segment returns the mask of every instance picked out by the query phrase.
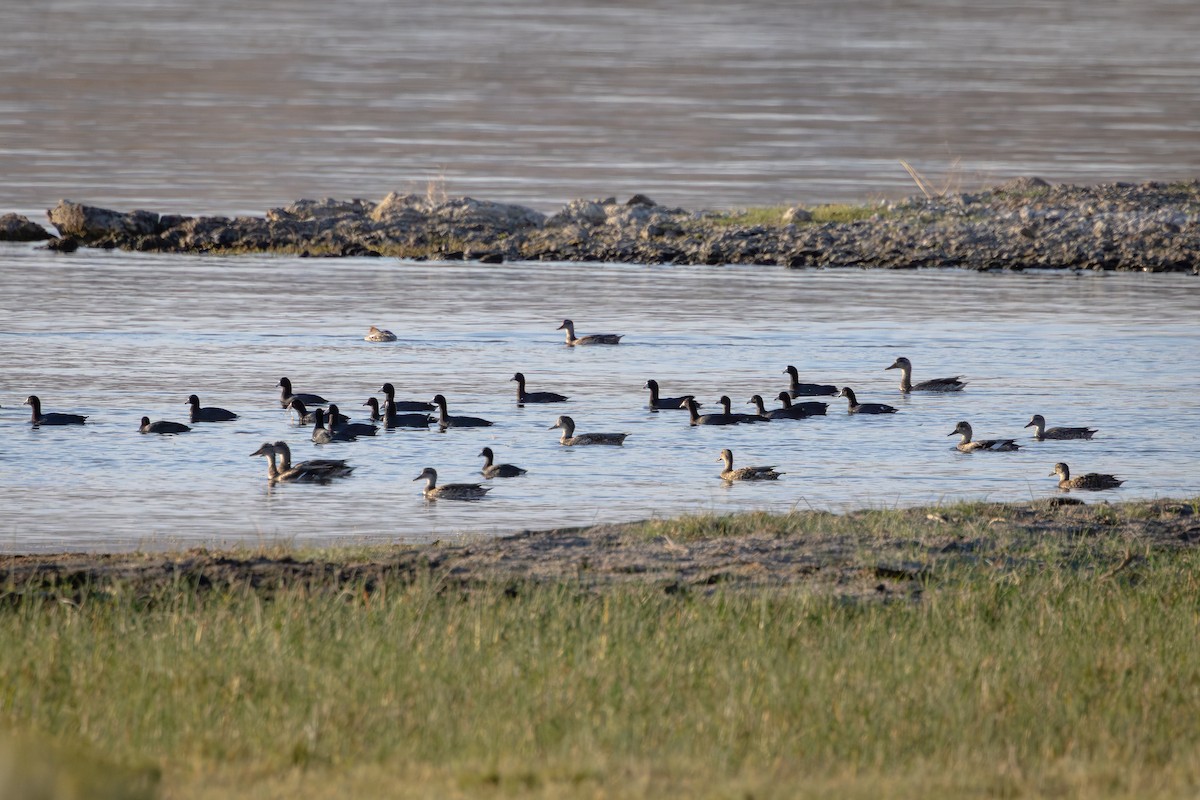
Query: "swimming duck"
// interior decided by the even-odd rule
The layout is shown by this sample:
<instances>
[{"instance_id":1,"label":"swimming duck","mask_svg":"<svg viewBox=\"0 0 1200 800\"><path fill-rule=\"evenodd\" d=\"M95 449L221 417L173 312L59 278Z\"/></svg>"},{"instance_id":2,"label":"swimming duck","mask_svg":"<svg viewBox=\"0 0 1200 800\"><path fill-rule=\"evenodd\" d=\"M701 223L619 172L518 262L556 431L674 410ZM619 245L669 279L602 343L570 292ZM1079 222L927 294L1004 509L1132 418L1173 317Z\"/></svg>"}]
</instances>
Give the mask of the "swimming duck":
<instances>
[{"instance_id":1,"label":"swimming duck","mask_svg":"<svg viewBox=\"0 0 1200 800\"><path fill-rule=\"evenodd\" d=\"M294 393L290 379L286 377L282 377L276 386L281 388L281 397L280 401L281 407L288 407L290 398L297 398L303 403L307 405L325 405L329 402L319 395L307 393Z\"/></svg>"},{"instance_id":2,"label":"swimming duck","mask_svg":"<svg viewBox=\"0 0 1200 800\"><path fill-rule=\"evenodd\" d=\"M297 414L299 424L314 424L316 420L316 411L319 410L325 413L324 409L314 409L311 413L303 401L298 396L294 395L288 401L287 407L291 409ZM344 424L349 422L349 418L339 412L337 419L338 424Z\"/></svg>"},{"instance_id":3,"label":"swimming duck","mask_svg":"<svg viewBox=\"0 0 1200 800\"><path fill-rule=\"evenodd\" d=\"M826 415L828 404L820 401L806 401L797 403L793 403L789 392L785 391L778 394L777 398L782 404L784 410L795 409L799 409L804 416L813 416Z\"/></svg>"},{"instance_id":4,"label":"swimming duck","mask_svg":"<svg viewBox=\"0 0 1200 800\"><path fill-rule=\"evenodd\" d=\"M1091 439L1096 430L1086 427L1061 427L1045 428L1045 420L1043 416L1036 413L1024 427L1035 427L1033 438L1038 441L1049 440Z\"/></svg>"},{"instance_id":5,"label":"swimming duck","mask_svg":"<svg viewBox=\"0 0 1200 800\"><path fill-rule=\"evenodd\" d=\"M517 382L517 404L522 405L526 403L555 403L564 402L568 400L567 396L552 392L527 392L525 388L526 384L525 376L521 372L517 372L510 380Z\"/></svg>"},{"instance_id":6,"label":"swimming duck","mask_svg":"<svg viewBox=\"0 0 1200 800\"><path fill-rule=\"evenodd\" d=\"M729 482L736 481L777 480L782 473L776 472L774 466L764 466L744 467L737 469L733 469L733 456L731 450L723 449L717 461L724 460L725 468L719 476L724 480Z\"/></svg>"},{"instance_id":7,"label":"swimming duck","mask_svg":"<svg viewBox=\"0 0 1200 800\"><path fill-rule=\"evenodd\" d=\"M789 395L793 398L803 396L829 396L836 395L838 391L837 386L808 383L800 383L798 377L798 371L795 366L789 365L784 370L790 377Z\"/></svg>"},{"instance_id":8,"label":"swimming duck","mask_svg":"<svg viewBox=\"0 0 1200 800\"><path fill-rule=\"evenodd\" d=\"M372 325L363 340L370 342L393 342L397 340L397 336L389 330L382 330Z\"/></svg>"},{"instance_id":9,"label":"swimming duck","mask_svg":"<svg viewBox=\"0 0 1200 800\"><path fill-rule=\"evenodd\" d=\"M371 407L371 413L370 417L373 422L381 423L387 428L405 427L420 428L425 428L433 422L433 417L424 413L415 413L397 414L394 407L394 402L386 400L382 413L377 398L371 397L363 405Z\"/></svg>"},{"instance_id":10,"label":"swimming duck","mask_svg":"<svg viewBox=\"0 0 1200 800\"><path fill-rule=\"evenodd\" d=\"M74 425L83 425L87 419L86 415L56 412L43 414L41 410L41 403L39 397L31 394L23 404L31 406L31 423L34 427L44 425L51 426Z\"/></svg>"},{"instance_id":11,"label":"swimming duck","mask_svg":"<svg viewBox=\"0 0 1200 800\"><path fill-rule=\"evenodd\" d=\"M302 462L294 466L290 462L290 450L284 441L272 443L265 443L250 456L265 456L268 461L268 479L273 482L327 482L333 478L349 475L355 469L342 460L320 459ZM276 466L276 454L281 457L281 464Z\"/></svg>"},{"instance_id":12,"label":"swimming duck","mask_svg":"<svg viewBox=\"0 0 1200 800\"><path fill-rule=\"evenodd\" d=\"M1059 476L1059 489L1105 490L1119 487L1125 481L1110 474L1089 473L1071 479L1068 464L1060 462L1055 464L1054 469L1050 476Z\"/></svg>"},{"instance_id":13,"label":"swimming duck","mask_svg":"<svg viewBox=\"0 0 1200 800\"><path fill-rule=\"evenodd\" d=\"M425 479L427 484L423 491L424 497L428 500L448 499L455 500L476 500L484 497L491 487L473 483L456 483L436 486L437 474L436 470L427 466L413 481Z\"/></svg>"},{"instance_id":14,"label":"swimming duck","mask_svg":"<svg viewBox=\"0 0 1200 800\"><path fill-rule=\"evenodd\" d=\"M374 424L347 421L343 422L337 420L342 417L336 404L330 404L326 412L327 418L334 433L342 435L355 437L362 436L375 436L378 429Z\"/></svg>"},{"instance_id":15,"label":"swimming duck","mask_svg":"<svg viewBox=\"0 0 1200 800\"><path fill-rule=\"evenodd\" d=\"M731 400L728 396L724 395L717 400L723 409L723 416L730 418L735 424L748 423L755 423L767 420L760 415L754 414L732 413L731 406Z\"/></svg>"},{"instance_id":16,"label":"swimming duck","mask_svg":"<svg viewBox=\"0 0 1200 800\"><path fill-rule=\"evenodd\" d=\"M568 346L589 345L614 345L618 344L623 335L615 334L593 334L576 338L574 331L574 322L569 319L564 319L558 330L566 329L565 342Z\"/></svg>"},{"instance_id":17,"label":"swimming duck","mask_svg":"<svg viewBox=\"0 0 1200 800\"><path fill-rule=\"evenodd\" d=\"M467 416L448 416L446 399L443 395L439 394L432 399L439 411L438 424L443 430L452 427L482 427L493 426L493 422L482 418Z\"/></svg>"},{"instance_id":18,"label":"swimming duck","mask_svg":"<svg viewBox=\"0 0 1200 800\"><path fill-rule=\"evenodd\" d=\"M484 457L485 461L481 471L484 476L489 479L499 477L506 478L517 477L526 473L528 471L511 464L493 464L494 454L490 447L484 447L481 451L479 455Z\"/></svg>"},{"instance_id":19,"label":"swimming duck","mask_svg":"<svg viewBox=\"0 0 1200 800\"><path fill-rule=\"evenodd\" d=\"M900 369L902 373L900 388L901 393L909 393L913 391L944 392L953 392L960 391L966 386L965 382L961 381L959 376L926 380L915 385L911 383L911 376L912 366L910 360L905 357L899 357L885 370Z\"/></svg>"},{"instance_id":20,"label":"swimming duck","mask_svg":"<svg viewBox=\"0 0 1200 800\"><path fill-rule=\"evenodd\" d=\"M961 435L962 439L956 446L957 450L966 453L978 451L1004 452L1019 450L1019 445L1012 439L1001 439L972 441L973 431L971 425L965 421L960 421L948 436Z\"/></svg>"},{"instance_id":21,"label":"swimming duck","mask_svg":"<svg viewBox=\"0 0 1200 800\"><path fill-rule=\"evenodd\" d=\"M550 426L549 430L562 429L560 444L566 446L597 445L606 445L621 446L628 433L590 433L574 435L575 423L570 416L563 415L558 417L555 424Z\"/></svg>"},{"instance_id":22,"label":"swimming duck","mask_svg":"<svg viewBox=\"0 0 1200 800\"><path fill-rule=\"evenodd\" d=\"M650 410L655 411L662 409L686 409L685 401L689 399L694 399L694 395L687 395L676 397L660 397L659 385L656 380L651 379L645 382L644 388L649 389L650 393Z\"/></svg>"},{"instance_id":23,"label":"swimming duck","mask_svg":"<svg viewBox=\"0 0 1200 800\"><path fill-rule=\"evenodd\" d=\"M896 413L896 409L890 405L877 403L867 403L859 404L853 391L850 387L843 387L840 391L838 396L847 398L848 402L848 413L853 414L887 414Z\"/></svg>"},{"instance_id":24,"label":"swimming duck","mask_svg":"<svg viewBox=\"0 0 1200 800\"><path fill-rule=\"evenodd\" d=\"M323 444L333 442L342 442L355 440L359 434L347 433L340 429L333 430L325 427L325 411L319 408L312 411L314 427L311 438L315 444Z\"/></svg>"},{"instance_id":25,"label":"swimming duck","mask_svg":"<svg viewBox=\"0 0 1200 800\"><path fill-rule=\"evenodd\" d=\"M190 431L192 429L187 425L172 421L163 420L151 422L148 416L142 416L139 429L141 433L170 434L178 434Z\"/></svg>"},{"instance_id":26,"label":"swimming duck","mask_svg":"<svg viewBox=\"0 0 1200 800\"><path fill-rule=\"evenodd\" d=\"M435 405L429 402L412 400L408 401L395 401L395 387L390 382L384 384L379 391L390 401L396 411L434 411Z\"/></svg>"},{"instance_id":27,"label":"swimming duck","mask_svg":"<svg viewBox=\"0 0 1200 800\"><path fill-rule=\"evenodd\" d=\"M230 421L239 418L236 413L217 407L201 407L197 394L191 394L186 402L190 405L190 423L207 422Z\"/></svg>"},{"instance_id":28,"label":"swimming duck","mask_svg":"<svg viewBox=\"0 0 1200 800\"><path fill-rule=\"evenodd\" d=\"M690 421L690 425L694 426L703 425L727 425L736 424L735 420L729 419L725 414L709 414L701 415L699 412L700 404L690 397L685 400L685 406L689 413Z\"/></svg>"}]
</instances>

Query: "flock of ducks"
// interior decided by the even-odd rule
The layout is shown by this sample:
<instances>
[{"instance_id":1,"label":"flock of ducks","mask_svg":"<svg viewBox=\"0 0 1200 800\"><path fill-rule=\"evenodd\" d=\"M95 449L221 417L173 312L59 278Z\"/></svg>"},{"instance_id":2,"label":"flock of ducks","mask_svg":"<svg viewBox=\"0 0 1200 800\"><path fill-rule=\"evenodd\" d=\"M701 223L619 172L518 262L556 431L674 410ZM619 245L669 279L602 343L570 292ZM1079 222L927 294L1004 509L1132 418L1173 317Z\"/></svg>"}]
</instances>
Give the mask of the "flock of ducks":
<instances>
[{"instance_id":1,"label":"flock of ducks","mask_svg":"<svg viewBox=\"0 0 1200 800\"><path fill-rule=\"evenodd\" d=\"M302 424L313 425L311 439L316 445L351 441L376 434L379 428L426 428L435 424L441 429L490 427L495 423L479 417L450 414L446 397L439 393L430 400L397 400L394 385L385 382L379 390L384 400L372 397L362 404L370 409L370 422L352 422L337 406L318 394L295 392L288 376L279 379L280 406L293 412ZM650 411L684 410L691 426L754 424L827 415L828 402L795 398L827 397L845 398L849 415L896 414L897 408L883 403L860 403L851 387L800 382L798 370L790 364L783 372L789 376L789 388L775 396L781 407L768 410L762 396L756 393L746 403L754 408L753 413L734 413L729 396L719 398L720 412L703 413L694 395L663 397L657 380L646 380ZM290 448L285 441L265 442L250 456L265 458L270 482L326 482L349 476L355 468L342 459L312 459L293 464ZM478 500L493 488L479 483L439 483L435 468L427 466L413 481L425 481L423 496L428 499ZM561 414L548 430L560 430L561 446L623 446L627 432L577 432L573 417ZM967 385L959 376L912 382L912 363L902 356L884 370L901 370L900 392L959 392ZM1021 446L1013 439L974 439L973 427L964 419L948 435L962 437L955 449L964 453L1017 451ZM1067 463L1056 463L1051 475L1059 478L1059 489L1104 490L1119 487L1124 482L1110 474L1090 473L1072 478ZM732 450L723 448L717 460L725 464L719 475L726 482L776 480L783 474L773 466L750 466L735 468ZM1097 430L1087 427L1047 427L1043 416L1036 413L1024 427L1033 427L1036 441L1091 439ZM31 423L34 427L84 425L88 416L58 412L44 413L39 398L31 394L24 403L32 408ZM187 400L190 424L233 421L239 415L223 408L202 406L194 393ZM573 320L564 319L557 330L564 330L566 346L618 345L622 334L595 334L576 336ZM527 392L525 376L518 371L510 380L517 383L517 405L566 403L569 397L550 391ZM512 464L497 464L491 447L484 447L479 455L485 459L481 472L485 479L520 477L528 471ZM140 425L141 434L177 435L191 431L191 425L167 420L152 421L143 415ZM372 326L364 340L372 342L396 342L395 333Z\"/></svg>"}]
</instances>

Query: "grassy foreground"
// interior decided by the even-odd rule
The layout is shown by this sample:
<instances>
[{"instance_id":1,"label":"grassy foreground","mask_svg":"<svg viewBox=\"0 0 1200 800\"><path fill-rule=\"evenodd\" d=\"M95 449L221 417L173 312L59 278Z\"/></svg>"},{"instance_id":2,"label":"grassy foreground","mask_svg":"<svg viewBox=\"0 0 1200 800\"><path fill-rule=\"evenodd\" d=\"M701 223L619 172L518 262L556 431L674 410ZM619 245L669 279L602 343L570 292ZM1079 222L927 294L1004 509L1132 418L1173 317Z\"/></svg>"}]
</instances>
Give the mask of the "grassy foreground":
<instances>
[{"instance_id":1,"label":"grassy foreground","mask_svg":"<svg viewBox=\"0 0 1200 800\"><path fill-rule=\"evenodd\" d=\"M133 592L119 583L69 596L12 585L0 610L0 797L282 798L511 796L562 797L1100 797L1195 796L1200 786L1200 554L1192 547L1148 549L1135 560L1090 532L1064 558L1010 558L1001 553L938 563L914 593L881 602L812 593L801 585L749 589L724 586L664 591L662 585L500 581L467 586L428 575L363 584L199 587L183 580ZM694 522L680 521L679 539L695 537Z\"/></svg>"}]
</instances>

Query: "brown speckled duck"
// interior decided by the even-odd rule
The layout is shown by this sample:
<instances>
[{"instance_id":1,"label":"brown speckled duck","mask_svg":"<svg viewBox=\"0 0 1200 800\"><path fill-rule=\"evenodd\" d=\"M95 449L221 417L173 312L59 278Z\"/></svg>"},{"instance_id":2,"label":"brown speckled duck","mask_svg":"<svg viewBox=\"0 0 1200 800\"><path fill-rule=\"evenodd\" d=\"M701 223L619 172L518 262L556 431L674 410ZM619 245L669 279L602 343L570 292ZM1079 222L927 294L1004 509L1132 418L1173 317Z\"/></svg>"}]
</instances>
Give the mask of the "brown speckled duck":
<instances>
[{"instance_id":1,"label":"brown speckled duck","mask_svg":"<svg viewBox=\"0 0 1200 800\"><path fill-rule=\"evenodd\" d=\"M999 439L972 441L973 431L971 425L965 421L960 421L948 436L960 435L962 439L955 449L965 453L980 451L1000 452L1015 451L1019 449L1019 445L1012 439Z\"/></svg>"},{"instance_id":2,"label":"brown speckled duck","mask_svg":"<svg viewBox=\"0 0 1200 800\"><path fill-rule=\"evenodd\" d=\"M965 387L966 383L960 380L959 376L926 380L914 385L911 381L912 364L907 357L898 357L891 366L884 370L899 369L903 372L899 390L906 394L914 391L935 392L955 392L960 391Z\"/></svg>"},{"instance_id":3,"label":"brown speckled duck","mask_svg":"<svg viewBox=\"0 0 1200 800\"><path fill-rule=\"evenodd\" d=\"M426 467L413 481L426 480L426 486L423 490L424 497L428 500L446 499L451 500L477 500L483 498L491 488L477 483L452 483L437 487L437 473L434 468Z\"/></svg>"},{"instance_id":4,"label":"brown speckled duck","mask_svg":"<svg viewBox=\"0 0 1200 800\"><path fill-rule=\"evenodd\" d=\"M1060 427L1046 428L1044 416L1036 413L1024 427L1035 427L1033 439L1040 441L1045 440L1068 440L1091 439L1097 430L1086 427Z\"/></svg>"},{"instance_id":5,"label":"brown speckled duck","mask_svg":"<svg viewBox=\"0 0 1200 800\"><path fill-rule=\"evenodd\" d=\"M372 324L364 340L370 342L392 342L397 341L397 336L389 330L380 329Z\"/></svg>"},{"instance_id":6,"label":"brown speckled duck","mask_svg":"<svg viewBox=\"0 0 1200 800\"><path fill-rule=\"evenodd\" d=\"M719 476L727 482L740 481L771 480L777 480L782 473L777 472L773 466L760 466L744 467L734 470L733 465L733 456L730 449L723 449L717 461L724 461L725 467Z\"/></svg>"},{"instance_id":7,"label":"brown speckled duck","mask_svg":"<svg viewBox=\"0 0 1200 800\"><path fill-rule=\"evenodd\" d=\"M565 343L569 346L594 345L618 345L623 335L619 334L595 334L579 337L575 336L573 321L565 318L557 329L561 330L565 329Z\"/></svg>"},{"instance_id":8,"label":"brown speckled duck","mask_svg":"<svg viewBox=\"0 0 1200 800\"><path fill-rule=\"evenodd\" d=\"M265 443L250 456L265 456L268 460L268 478L273 482L328 482L334 478L348 476L355 468L348 465L344 460L326 459L307 460L292 466L290 449L286 442L278 441L274 443ZM277 467L276 460L277 455L281 461Z\"/></svg>"},{"instance_id":9,"label":"brown speckled duck","mask_svg":"<svg viewBox=\"0 0 1200 800\"><path fill-rule=\"evenodd\" d=\"M595 445L604 445L621 446L628 434L624 433L589 433L574 435L575 421L569 416L563 415L558 417L555 424L550 426L550 430L561 429L560 444L566 446Z\"/></svg>"},{"instance_id":10,"label":"brown speckled duck","mask_svg":"<svg viewBox=\"0 0 1200 800\"><path fill-rule=\"evenodd\" d=\"M1066 490L1076 489L1085 490L1103 490L1116 488L1123 484L1124 480L1117 478L1112 474L1088 473L1071 479L1069 468L1066 463L1059 462L1055 464L1053 472L1049 475L1059 477L1059 488Z\"/></svg>"}]
</instances>

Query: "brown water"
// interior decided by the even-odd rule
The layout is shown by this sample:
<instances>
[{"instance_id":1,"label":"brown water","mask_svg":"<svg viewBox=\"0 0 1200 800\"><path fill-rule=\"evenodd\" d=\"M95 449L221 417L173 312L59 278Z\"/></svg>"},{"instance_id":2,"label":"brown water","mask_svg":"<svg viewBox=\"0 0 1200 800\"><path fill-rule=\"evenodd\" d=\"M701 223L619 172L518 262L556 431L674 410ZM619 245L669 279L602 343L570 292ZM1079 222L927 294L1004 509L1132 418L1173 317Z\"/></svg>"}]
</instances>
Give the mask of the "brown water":
<instances>
[{"instance_id":1,"label":"brown water","mask_svg":"<svg viewBox=\"0 0 1200 800\"><path fill-rule=\"evenodd\" d=\"M1011 1L753 2L454 2L221 0L48 0L6 6L0 30L0 209L38 213L61 197L98 204L191 213L257 213L300 197L380 197L392 190L434 190L553 208L571 198L647 193L661 202L696 207L868 199L916 192L899 162L907 159L938 186L971 190L1021 174L1073 182L1189 178L1200 174L1200 18L1194 0Z\"/></svg>"}]
</instances>

